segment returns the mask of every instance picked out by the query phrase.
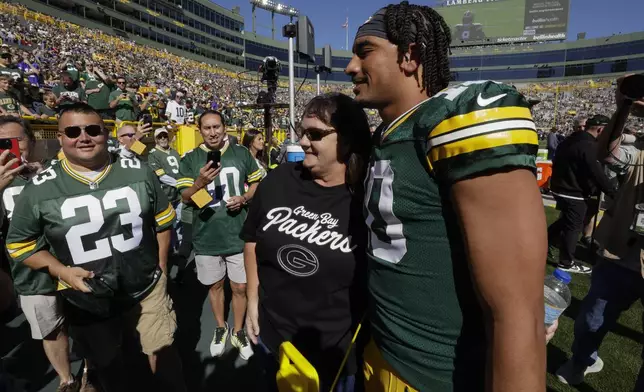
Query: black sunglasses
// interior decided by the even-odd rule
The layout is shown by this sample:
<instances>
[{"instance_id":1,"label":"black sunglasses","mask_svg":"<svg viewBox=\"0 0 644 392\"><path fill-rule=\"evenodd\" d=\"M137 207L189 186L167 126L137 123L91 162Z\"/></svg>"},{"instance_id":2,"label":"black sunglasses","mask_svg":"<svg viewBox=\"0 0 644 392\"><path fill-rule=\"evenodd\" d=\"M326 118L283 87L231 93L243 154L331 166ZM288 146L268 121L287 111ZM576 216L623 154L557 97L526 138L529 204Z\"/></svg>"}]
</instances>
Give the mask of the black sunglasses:
<instances>
[{"instance_id":1,"label":"black sunglasses","mask_svg":"<svg viewBox=\"0 0 644 392\"><path fill-rule=\"evenodd\" d=\"M97 137L103 133L103 126L96 124L91 124L84 126L71 126L64 128L64 134L69 138L73 139L78 138L81 134L83 129L87 135L91 137Z\"/></svg>"},{"instance_id":2,"label":"black sunglasses","mask_svg":"<svg viewBox=\"0 0 644 392\"><path fill-rule=\"evenodd\" d=\"M134 133L125 133L127 134L122 134L117 137L126 137L131 138L137 134Z\"/></svg>"},{"instance_id":3,"label":"black sunglasses","mask_svg":"<svg viewBox=\"0 0 644 392\"><path fill-rule=\"evenodd\" d=\"M314 128L305 129L299 128L296 133L299 139L305 136L311 141L320 141L325 137L333 133L337 132L335 129L325 130Z\"/></svg>"}]
</instances>

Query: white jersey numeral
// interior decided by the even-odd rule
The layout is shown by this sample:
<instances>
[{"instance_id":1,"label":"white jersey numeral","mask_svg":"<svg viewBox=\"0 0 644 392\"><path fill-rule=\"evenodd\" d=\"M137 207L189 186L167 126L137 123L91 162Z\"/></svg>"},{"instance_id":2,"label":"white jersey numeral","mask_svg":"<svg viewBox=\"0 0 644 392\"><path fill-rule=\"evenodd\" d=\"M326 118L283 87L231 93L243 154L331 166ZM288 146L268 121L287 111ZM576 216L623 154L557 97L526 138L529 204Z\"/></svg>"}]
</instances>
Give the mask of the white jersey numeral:
<instances>
[{"instance_id":1,"label":"white jersey numeral","mask_svg":"<svg viewBox=\"0 0 644 392\"><path fill-rule=\"evenodd\" d=\"M68 199L61 206L61 219L75 218L77 209L88 209L89 221L71 227L65 236L74 264L79 265L113 256L112 255L111 247L122 253L132 250L140 245L143 235L141 214L142 210L136 193L130 186L109 191L103 196L102 201L92 195L84 195ZM131 225L131 238L126 239L122 233L97 240L90 249L86 250L83 244L83 236L99 233L105 222L104 211L117 207L117 200L126 200L129 211L119 215L120 225Z\"/></svg>"},{"instance_id":2,"label":"white jersey numeral","mask_svg":"<svg viewBox=\"0 0 644 392\"><path fill-rule=\"evenodd\" d=\"M405 255L407 251L407 246L406 239L403 232L403 224L395 215L393 211L394 199L393 189L394 173L391 167L391 161L387 160L375 161L370 170L366 189L365 202L367 207L368 215L366 223L370 231L369 246L373 255L385 261L395 264L399 263ZM386 238L380 239L374 229L375 214L385 223L384 234ZM373 192L379 195L377 199L377 206L373 206L370 202L370 197Z\"/></svg>"},{"instance_id":3,"label":"white jersey numeral","mask_svg":"<svg viewBox=\"0 0 644 392\"><path fill-rule=\"evenodd\" d=\"M214 194L213 201L209 206L212 207L219 207L222 201L225 203L231 196L240 196L241 194L239 186L240 178L240 171L235 167L224 167L219 174L220 185L215 185L215 181L211 182L207 187L208 193Z\"/></svg>"},{"instance_id":4,"label":"white jersey numeral","mask_svg":"<svg viewBox=\"0 0 644 392\"><path fill-rule=\"evenodd\" d=\"M179 163L176 157L172 156L167 156L167 160L168 164L172 167L172 171L174 174L178 174L179 172Z\"/></svg>"},{"instance_id":5,"label":"white jersey numeral","mask_svg":"<svg viewBox=\"0 0 644 392\"><path fill-rule=\"evenodd\" d=\"M34 177L32 181L36 185L40 185L47 181L48 180L54 179L56 178L56 174L52 167L49 168L43 171L38 175Z\"/></svg>"},{"instance_id":6,"label":"white jersey numeral","mask_svg":"<svg viewBox=\"0 0 644 392\"><path fill-rule=\"evenodd\" d=\"M23 191L24 186L16 186L14 187L10 187L6 189L3 193L3 203L6 211L7 217L10 221L12 219L13 211L15 207L15 200L18 195Z\"/></svg>"}]
</instances>

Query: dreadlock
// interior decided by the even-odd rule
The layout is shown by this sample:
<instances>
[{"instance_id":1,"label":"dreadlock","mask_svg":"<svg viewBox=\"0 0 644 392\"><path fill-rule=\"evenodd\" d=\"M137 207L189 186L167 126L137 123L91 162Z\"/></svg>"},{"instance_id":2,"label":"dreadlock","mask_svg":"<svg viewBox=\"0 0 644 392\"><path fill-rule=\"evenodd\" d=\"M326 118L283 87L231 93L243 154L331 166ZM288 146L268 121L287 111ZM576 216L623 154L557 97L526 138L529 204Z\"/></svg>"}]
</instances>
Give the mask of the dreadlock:
<instances>
[{"instance_id":1,"label":"dreadlock","mask_svg":"<svg viewBox=\"0 0 644 392\"><path fill-rule=\"evenodd\" d=\"M451 42L451 31L444 19L432 7L417 5L410 5L408 1L404 1L399 4L391 4L387 7L385 19L387 34L390 41L398 46L399 57L398 61L402 61L402 57L408 50L410 44L415 43L418 47L423 68L423 89L427 92L428 96L432 96L447 87L451 77L449 67L448 53L450 53L449 46ZM412 24L416 27L417 32L414 42L411 28Z\"/></svg>"}]
</instances>

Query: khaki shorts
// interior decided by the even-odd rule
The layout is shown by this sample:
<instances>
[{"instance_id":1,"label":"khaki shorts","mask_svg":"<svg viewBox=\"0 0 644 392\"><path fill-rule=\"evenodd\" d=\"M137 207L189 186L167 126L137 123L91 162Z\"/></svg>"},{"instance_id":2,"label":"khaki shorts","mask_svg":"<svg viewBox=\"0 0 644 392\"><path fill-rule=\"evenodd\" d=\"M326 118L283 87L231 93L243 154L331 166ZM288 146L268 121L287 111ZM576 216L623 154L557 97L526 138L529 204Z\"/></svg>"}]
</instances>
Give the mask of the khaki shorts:
<instances>
[{"instance_id":1,"label":"khaki shorts","mask_svg":"<svg viewBox=\"0 0 644 392\"><path fill-rule=\"evenodd\" d=\"M85 324L76 322L70 318L70 335L80 346L80 354L85 358L96 363L96 367L104 367L111 363L118 354L122 345L123 335L135 335L135 329L139 336L142 352L149 356L173 344L177 323L172 301L167 292L167 277L162 274L152 291L138 304L122 315L107 320Z\"/></svg>"},{"instance_id":2,"label":"khaki shorts","mask_svg":"<svg viewBox=\"0 0 644 392\"><path fill-rule=\"evenodd\" d=\"M30 295L26 296L20 295L20 301L22 310L30 326L32 338L38 340L43 340L53 332L63 325L64 319L61 300L53 293L45 295Z\"/></svg>"},{"instance_id":3,"label":"khaki shorts","mask_svg":"<svg viewBox=\"0 0 644 392\"><path fill-rule=\"evenodd\" d=\"M162 274L159 280L150 294L144 300L140 302L140 306L133 309L125 316L133 322L140 337L140 341L143 353L147 355L151 355L165 347L173 345L174 339L174 335L177 328L176 314L173 309L173 304L172 300L167 292L167 278L165 274Z\"/></svg>"},{"instance_id":4,"label":"khaki shorts","mask_svg":"<svg viewBox=\"0 0 644 392\"><path fill-rule=\"evenodd\" d=\"M217 282L221 281L227 275L232 282L240 284L246 283L246 275L244 263L243 253L223 256L214 256L196 255L195 260L197 268L197 275L198 279L202 284L210 286Z\"/></svg>"}]
</instances>

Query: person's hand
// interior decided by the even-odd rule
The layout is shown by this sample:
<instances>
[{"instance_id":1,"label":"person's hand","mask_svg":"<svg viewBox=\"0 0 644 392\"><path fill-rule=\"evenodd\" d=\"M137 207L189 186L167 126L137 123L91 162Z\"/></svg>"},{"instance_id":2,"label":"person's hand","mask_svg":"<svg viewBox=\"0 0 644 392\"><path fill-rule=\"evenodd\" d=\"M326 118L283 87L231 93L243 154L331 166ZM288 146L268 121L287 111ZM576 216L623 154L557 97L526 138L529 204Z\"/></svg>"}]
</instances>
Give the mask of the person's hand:
<instances>
[{"instance_id":1,"label":"person's hand","mask_svg":"<svg viewBox=\"0 0 644 392\"><path fill-rule=\"evenodd\" d=\"M624 96L621 91L621 84L623 83L624 79L634 74L627 74L617 79L617 83L615 95L616 103L618 107L622 105L626 99L631 99ZM637 117L644 117L644 100L634 100L631 109L631 114Z\"/></svg>"},{"instance_id":2,"label":"person's hand","mask_svg":"<svg viewBox=\"0 0 644 392\"><path fill-rule=\"evenodd\" d=\"M209 160L205 166L200 169L200 173L198 177L195 182L195 184L200 189L204 188L214 180L221 171L221 166L219 165L215 168L213 168L213 162Z\"/></svg>"},{"instance_id":3,"label":"person's hand","mask_svg":"<svg viewBox=\"0 0 644 392\"><path fill-rule=\"evenodd\" d=\"M145 123L139 122L137 126L137 133L139 133L141 135L152 132L152 125L149 123Z\"/></svg>"},{"instance_id":4,"label":"person's hand","mask_svg":"<svg viewBox=\"0 0 644 392\"><path fill-rule=\"evenodd\" d=\"M546 344L548 344L552 338L553 338L558 327L558 320L555 320L555 321L551 326L546 328Z\"/></svg>"},{"instance_id":5,"label":"person's hand","mask_svg":"<svg viewBox=\"0 0 644 392\"><path fill-rule=\"evenodd\" d=\"M70 286L72 289L86 293L91 293L90 288L85 284L84 279L94 277L94 273L79 267L73 267L71 268L62 268L59 275L60 280L61 280Z\"/></svg>"},{"instance_id":6,"label":"person's hand","mask_svg":"<svg viewBox=\"0 0 644 392\"><path fill-rule=\"evenodd\" d=\"M247 305L245 325L246 329L247 335L253 343L253 344L257 344L257 339L260 333L259 321L258 310L258 299L248 299Z\"/></svg>"},{"instance_id":7,"label":"person's hand","mask_svg":"<svg viewBox=\"0 0 644 392\"><path fill-rule=\"evenodd\" d=\"M8 157L11 152L9 150L5 150L0 154L0 190L4 190L13 181L20 171L24 169L24 165L19 165L18 167L11 169L12 165L19 163L20 159L17 157L11 159L7 161ZM6 162L2 165L1 163Z\"/></svg>"},{"instance_id":8,"label":"person's hand","mask_svg":"<svg viewBox=\"0 0 644 392\"><path fill-rule=\"evenodd\" d=\"M226 206L228 210L232 211L236 211L240 209L245 203L246 199L241 196L234 196L226 200Z\"/></svg>"}]
</instances>

